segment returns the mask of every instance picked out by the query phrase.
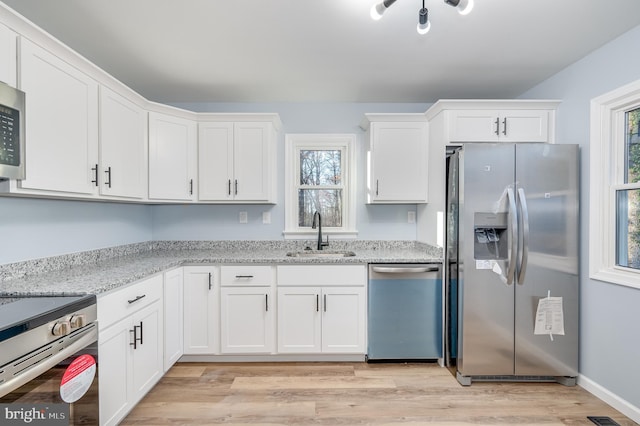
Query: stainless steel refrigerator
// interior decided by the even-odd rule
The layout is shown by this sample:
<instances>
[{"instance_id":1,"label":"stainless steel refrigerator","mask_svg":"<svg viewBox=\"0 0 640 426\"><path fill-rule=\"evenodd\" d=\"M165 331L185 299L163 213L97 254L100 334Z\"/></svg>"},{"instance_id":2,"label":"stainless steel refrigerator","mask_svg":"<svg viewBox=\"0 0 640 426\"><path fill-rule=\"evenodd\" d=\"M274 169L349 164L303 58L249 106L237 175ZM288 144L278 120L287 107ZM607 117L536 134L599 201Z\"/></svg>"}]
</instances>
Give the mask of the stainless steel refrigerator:
<instances>
[{"instance_id":1,"label":"stainless steel refrigerator","mask_svg":"<svg viewBox=\"0 0 640 426\"><path fill-rule=\"evenodd\" d=\"M579 293L578 258L579 166L577 145L549 144L465 144L456 150L448 159L446 264L448 277L446 286L447 328L445 346L459 382L466 386L477 380L556 381L573 386L578 372Z\"/></svg>"}]
</instances>

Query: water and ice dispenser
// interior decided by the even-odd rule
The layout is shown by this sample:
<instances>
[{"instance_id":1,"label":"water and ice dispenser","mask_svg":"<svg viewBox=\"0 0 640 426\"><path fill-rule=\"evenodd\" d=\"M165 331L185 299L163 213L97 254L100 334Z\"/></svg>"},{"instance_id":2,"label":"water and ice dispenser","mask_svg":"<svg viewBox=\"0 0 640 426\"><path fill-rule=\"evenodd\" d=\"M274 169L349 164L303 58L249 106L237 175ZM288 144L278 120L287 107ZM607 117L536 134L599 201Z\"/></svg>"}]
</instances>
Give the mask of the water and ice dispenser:
<instances>
[{"instance_id":1,"label":"water and ice dispenser","mask_svg":"<svg viewBox=\"0 0 640 426\"><path fill-rule=\"evenodd\" d=\"M479 260L490 260L507 259L508 253L508 213L499 213L477 212L474 215L474 259Z\"/></svg>"}]
</instances>

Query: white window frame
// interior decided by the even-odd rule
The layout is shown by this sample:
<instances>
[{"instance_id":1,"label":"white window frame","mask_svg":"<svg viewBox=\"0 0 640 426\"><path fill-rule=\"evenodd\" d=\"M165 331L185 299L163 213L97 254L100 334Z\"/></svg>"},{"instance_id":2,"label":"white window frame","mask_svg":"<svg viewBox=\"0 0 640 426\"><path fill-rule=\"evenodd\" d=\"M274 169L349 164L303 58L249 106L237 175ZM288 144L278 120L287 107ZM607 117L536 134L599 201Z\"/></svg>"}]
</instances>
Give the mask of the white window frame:
<instances>
[{"instance_id":1,"label":"white window frame","mask_svg":"<svg viewBox=\"0 0 640 426\"><path fill-rule=\"evenodd\" d=\"M616 265L616 190L640 188L640 183L632 184L625 184L625 116L626 112L640 107L640 80L632 83L591 100L590 155L590 171L589 270L590 278L603 281L640 289L640 270L620 266Z\"/></svg>"},{"instance_id":2,"label":"white window frame","mask_svg":"<svg viewBox=\"0 0 640 426\"><path fill-rule=\"evenodd\" d=\"M343 227L322 227L323 233L339 239L357 238L357 231L355 226L356 216L356 163L355 156L356 136L352 134L286 134L285 139L285 229L283 233L286 239L309 239L317 236L317 230L298 226L298 196L297 192L300 166L299 153L300 149L313 150L341 150L343 173Z\"/></svg>"}]
</instances>

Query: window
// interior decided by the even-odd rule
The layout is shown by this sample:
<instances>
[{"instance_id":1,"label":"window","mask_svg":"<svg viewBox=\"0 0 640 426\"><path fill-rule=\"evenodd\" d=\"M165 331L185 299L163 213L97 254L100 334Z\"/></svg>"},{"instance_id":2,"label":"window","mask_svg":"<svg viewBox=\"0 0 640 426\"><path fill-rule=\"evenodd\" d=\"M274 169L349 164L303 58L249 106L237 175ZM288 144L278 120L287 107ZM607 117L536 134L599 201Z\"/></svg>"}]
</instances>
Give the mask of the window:
<instances>
[{"instance_id":1,"label":"window","mask_svg":"<svg viewBox=\"0 0 640 426\"><path fill-rule=\"evenodd\" d=\"M355 184L354 173L355 165L354 156L355 136L335 134L287 134L285 140L286 150L285 205L286 215L284 235L288 238L308 238L316 235L316 231L311 228L314 215L316 211L321 214L323 233L344 237L355 237Z\"/></svg>"},{"instance_id":2,"label":"window","mask_svg":"<svg viewBox=\"0 0 640 426\"><path fill-rule=\"evenodd\" d=\"M592 100L591 112L590 173L590 277L640 289L640 80Z\"/></svg>"}]
</instances>

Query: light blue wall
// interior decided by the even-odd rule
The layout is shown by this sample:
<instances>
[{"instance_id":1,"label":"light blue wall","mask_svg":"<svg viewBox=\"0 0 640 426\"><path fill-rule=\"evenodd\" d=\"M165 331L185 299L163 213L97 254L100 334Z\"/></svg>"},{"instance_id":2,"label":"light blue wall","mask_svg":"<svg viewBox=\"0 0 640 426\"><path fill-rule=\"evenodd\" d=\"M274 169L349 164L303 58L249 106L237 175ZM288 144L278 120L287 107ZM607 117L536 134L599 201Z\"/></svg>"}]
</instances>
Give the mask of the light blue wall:
<instances>
[{"instance_id":1,"label":"light blue wall","mask_svg":"<svg viewBox=\"0 0 640 426\"><path fill-rule=\"evenodd\" d=\"M154 206L152 216L154 240L169 240L192 239L199 240L234 239L281 239L284 226L284 138L286 133L351 133L356 135L358 147L357 154L357 227L360 239L393 239L416 240L416 224L407 224L407 212L416 210L416 205L366 205L364 188L365 170L365 133L358 127L365 113L425 112L431 104L423 103L395 104L339 103L284 103L262 104L224 103L197 103L193 104L174 104L179 107L199 112L274 112L279 114L283 123L278 142L278 201L276 205L242 206L199 205L195 206L173 205ZM248 212L249 224L239 224L238 216L241 211ZM262 214L265 210L271 212L271 224L262 224Z\"/></svg>"},{"instance_id":2,"label":"light blue wall","mask_svg":"<svg viewBox=\"0 0 640 426\"><path fill-rule=\"evenodd\" d=\"M152 239L151 216L151 206L126 204L16 198L0 197L0 264L8 263L126 244L148 241Z\"/></svg>"},{"instance_id":3,"label":"light blue wall","mask_svg":"<svg viewBox=\"0 0 640 426\"><path fill-rule=\"evenodd\" d=\"M581 147L581 291L580 373L634 406L640 413L640 335L637 330L640 323L640 290L597 281L589 280L589 232L589 129L590 99L640 78L640 57L637 53L640 45L640 26L625 34L523 94L521 98L553 98L562 100L557 121L557 140L561 143L578 143Z\"/></svg>"}]
</instances>

